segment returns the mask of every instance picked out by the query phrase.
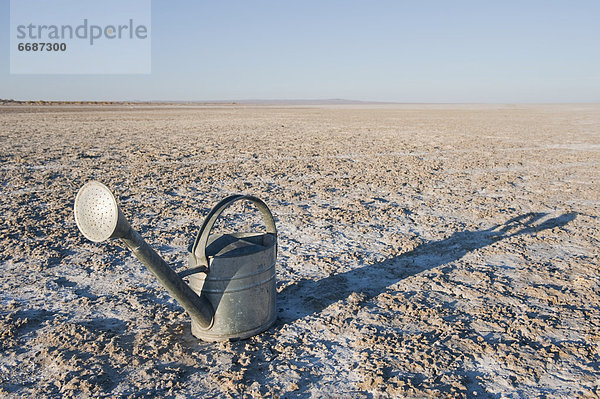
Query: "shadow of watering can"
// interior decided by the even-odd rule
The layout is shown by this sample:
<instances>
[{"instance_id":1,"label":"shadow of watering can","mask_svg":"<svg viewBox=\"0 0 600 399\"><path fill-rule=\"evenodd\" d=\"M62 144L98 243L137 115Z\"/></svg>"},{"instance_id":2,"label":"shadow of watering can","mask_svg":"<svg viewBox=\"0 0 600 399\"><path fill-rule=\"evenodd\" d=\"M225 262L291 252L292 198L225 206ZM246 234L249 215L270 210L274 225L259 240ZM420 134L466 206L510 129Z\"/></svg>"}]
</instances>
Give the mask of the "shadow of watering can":
<instances>
[{"instance_id":1,"label":"shadow of watering can","mask_svg":"<svg viewBox=\"0 0 600 399\"><path fill-rule=\"evenodd\" d=\"M84 185L77 194L74 206L74 215L78 227L85 237L94 242L101 242L111 238L120 238L135 255L158 279L167 290L191 316L193 336L208 341L248 338L269 328L276 319L275 264L277 252L277 233L273 216L265 203L256 197L244 195L233 195L219 202L207 216L194 242L189 248L189 269L179 274L172 270L167 264L130 225L120 209L112 192L103 184L93 181ZM266 233L237 233L217 235L211 233L213 225L224 210L233 203L242 200L251 201L262 213L266 226ZM183 276L189 278L189 285L184 281Z\"/></svg>"}]
</instances>

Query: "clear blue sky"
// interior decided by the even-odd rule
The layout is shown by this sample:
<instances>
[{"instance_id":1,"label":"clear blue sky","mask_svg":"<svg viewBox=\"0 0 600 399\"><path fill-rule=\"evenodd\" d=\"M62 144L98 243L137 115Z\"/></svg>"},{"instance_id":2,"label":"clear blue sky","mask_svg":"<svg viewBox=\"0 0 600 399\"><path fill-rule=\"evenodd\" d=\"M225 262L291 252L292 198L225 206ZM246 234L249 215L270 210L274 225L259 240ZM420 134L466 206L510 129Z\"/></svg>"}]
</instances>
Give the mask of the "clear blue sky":
<instances>
[{"instance_id":1,"label":"clear blue sky","mask_svg":"<svg viewBox=\"0 0 600 399\"><path fill-rule=\"evenodd\" d=\"M0 98L66 100L215 100L242 99L323 99L334 98L410 102L600 102L600 0L517 0L329 1L251 1L152 0L152 73L148 75L9 75L9 0L0 0Z\"/></svg>"}]
</instances>

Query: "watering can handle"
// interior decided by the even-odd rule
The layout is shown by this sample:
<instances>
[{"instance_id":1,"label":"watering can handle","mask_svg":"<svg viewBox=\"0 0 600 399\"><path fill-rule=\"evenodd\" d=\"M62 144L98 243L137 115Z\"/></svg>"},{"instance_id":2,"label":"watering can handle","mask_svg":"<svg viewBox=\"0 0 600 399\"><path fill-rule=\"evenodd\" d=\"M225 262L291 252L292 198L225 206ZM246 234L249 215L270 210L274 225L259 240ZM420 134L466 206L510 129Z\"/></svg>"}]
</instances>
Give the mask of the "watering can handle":
<instances>
[{"instance_id":1,"label":"watering can handle","mask_svg":"<svg viewBox=\"0 0 600 399\"><path fill-rule=\"evenodd\" d=\"M277 235L277 232L274 219L272 214L267 206L263 201L256 197L248 195L233 195L222 200L209 212L204 221L193 245L190 252L191 256L195 258L195 265L208 267L209 263L206 254L206 248L208 239L211 231L216 221L223 211L235 202L241 200L247 200L255 204L262 214L266 225L267 233Z\"/></svg>"}]
</instances>

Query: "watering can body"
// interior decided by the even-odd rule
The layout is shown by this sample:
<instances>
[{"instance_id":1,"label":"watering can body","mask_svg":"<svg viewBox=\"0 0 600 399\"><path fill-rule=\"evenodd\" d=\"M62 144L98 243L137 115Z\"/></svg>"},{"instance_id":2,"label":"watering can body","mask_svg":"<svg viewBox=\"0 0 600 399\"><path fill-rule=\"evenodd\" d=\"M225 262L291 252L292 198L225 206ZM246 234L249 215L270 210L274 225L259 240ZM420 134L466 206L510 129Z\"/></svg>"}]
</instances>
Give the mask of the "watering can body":
<instances>
[{"instance_id":1,"label":"watering can body","mask_svg":"<svg viewBox=\"0 0 600 399\"><path fill-rule=\"evenodd\" d=\"M210 266L209 271L195 273L189 276L189 286L197 293L206 297L213 307L214 311L213 324L208 328L203 328L192 320L192 335L206 341L217 341L227 339L244 339L263 331L270 327L276 319L276 293L275 280L276 236L269 234L236 233L210 236L206 250Z\"/></svg>"},{"instance_id":2,"label":"watering can body","mask_svg":"<svg viewBox=\"0 0 600 399\"><path fill-rule=\"evenodd\" d=\"M224 199L215 206L207 216L194 243L190 248L189 263L190 263L189 286L200 296L206 297L214 309L212 324L207 329L192 321L192 335L206 341L217 341L229 339L244 339L263 331L270 327L276 319L276 302L275 265L277 253L277 235L273 218L265 203L255 197L240 195L235 195ZM249 233L211 234L212 227L221 213L233 203L242 200L253 202L264 216L267 233Z\"/></svg>"}]
</instances>

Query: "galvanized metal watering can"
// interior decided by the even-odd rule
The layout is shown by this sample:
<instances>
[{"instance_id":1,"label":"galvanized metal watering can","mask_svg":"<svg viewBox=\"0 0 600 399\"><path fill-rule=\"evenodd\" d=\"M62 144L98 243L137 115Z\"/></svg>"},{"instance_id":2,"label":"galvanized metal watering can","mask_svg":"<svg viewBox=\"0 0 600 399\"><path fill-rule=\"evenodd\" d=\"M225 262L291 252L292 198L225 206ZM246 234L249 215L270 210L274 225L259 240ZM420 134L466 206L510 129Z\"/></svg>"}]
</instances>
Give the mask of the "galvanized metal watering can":
<instances>
[{"instance_id":1,"label":"galvanized metal watering can","mask_svg":"<svg viewBox=\"0 0 600 399\"><path fill-rule=\"evenodd\" d=\"M244 195L233 195L218 203L207 216L194 242L189 248L189 269L179 274L172 270L130 225L119 208L112 192L103 184L93 181L84 185L77 194L74 206L74 213L77 226L84 236L95 243L118 237L153 274L190 315L192 322L192 335L207 341L248 338L269 328L276 319L275 264L277 252L277 233L273 216L265 203L256 197ZM253 202L262 214L266 227L266 233L238 233L217 235L211 233L212 228L223 211L233 203L242 200ZM189 278L189 285L184 281L184 277Z\"/></svg>"}]
</instances>

